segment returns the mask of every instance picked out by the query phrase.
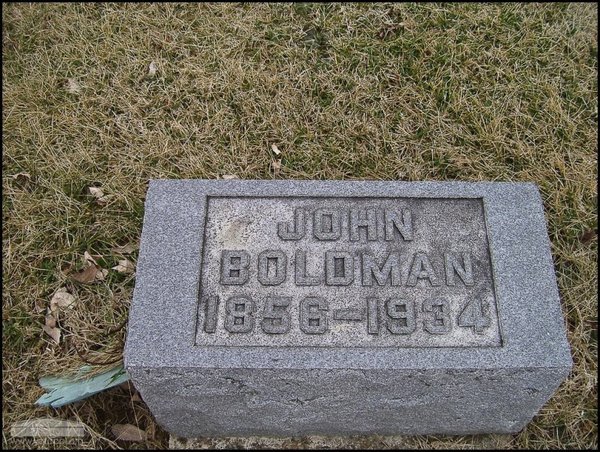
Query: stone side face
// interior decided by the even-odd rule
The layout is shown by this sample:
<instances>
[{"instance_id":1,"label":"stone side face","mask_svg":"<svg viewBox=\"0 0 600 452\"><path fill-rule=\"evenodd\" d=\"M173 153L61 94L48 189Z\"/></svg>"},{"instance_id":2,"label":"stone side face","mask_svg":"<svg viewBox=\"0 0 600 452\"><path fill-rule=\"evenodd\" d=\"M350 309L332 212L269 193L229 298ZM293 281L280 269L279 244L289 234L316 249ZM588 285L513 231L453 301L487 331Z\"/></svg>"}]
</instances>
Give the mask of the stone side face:
<instances>
[{"instance_id":1,"label":"stone side face","mask_svg":"<svg viewBox=\"0 0 600 452\"><path fill-rule=\"evenodd\" d=\"M366 435L511 433L523 429L569 374L572 363L565 333L541 199L534 184L493 183L152 180L148 191L136 282L125 350L125 365L133 381L161 426L179 437L224 436Z\"/></svg>"},{"instance_id":2,"label":"stone side face","mask_svg":"<svg viewBox=\"0 0 600 452\"><path fill-rule=\"evenodd\" d=\"M529 422L556 389L560 376L556 371L548 369L429 371L293 370L256 370L238 369L216 370L152 370L150 374L135 370L131 375L139 388L147 388L142 396L163 428L180 437L275 436L394 434L466 434L518 432Z\"/></svg>"}]
</instances>

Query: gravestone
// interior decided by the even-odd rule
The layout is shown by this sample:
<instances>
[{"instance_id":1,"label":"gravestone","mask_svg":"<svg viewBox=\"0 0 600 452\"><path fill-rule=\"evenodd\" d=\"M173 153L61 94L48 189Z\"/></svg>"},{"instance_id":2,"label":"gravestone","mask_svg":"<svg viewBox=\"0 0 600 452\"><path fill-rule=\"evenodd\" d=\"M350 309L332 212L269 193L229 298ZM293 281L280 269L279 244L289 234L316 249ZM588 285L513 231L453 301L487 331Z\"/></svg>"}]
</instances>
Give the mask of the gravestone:
<instances>
[{"instance_id":1,"label":"gravestone","mask_svg":"<svg viewBox=\"0 0 600 452\"><path fill-rule=\"evenodd\" d=\"M125 351L125 367L159 424L179 437L268 435L273 436L375 434L464 434L517 432L531 420L570 372L572 362L565 332L541 199L535 185L526 183L154 180L148 190L136 282Z\"/></svg>"}]
</instances>

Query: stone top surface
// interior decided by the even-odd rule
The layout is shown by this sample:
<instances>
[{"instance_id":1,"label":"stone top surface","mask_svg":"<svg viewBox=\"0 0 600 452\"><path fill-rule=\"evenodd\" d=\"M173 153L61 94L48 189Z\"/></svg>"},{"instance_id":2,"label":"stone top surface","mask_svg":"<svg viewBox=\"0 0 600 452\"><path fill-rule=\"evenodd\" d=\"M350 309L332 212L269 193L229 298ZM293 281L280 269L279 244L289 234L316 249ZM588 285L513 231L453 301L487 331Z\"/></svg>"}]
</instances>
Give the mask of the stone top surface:
<instances>
[{"instance_id":1,"label":"stone top surface","mask_svg":"<svg viewBox=\"0 0 600 452\"><path fill-rule=\"evenodd\" d=\"M554 367L571 368L571 356L566 338L541 200L535 184L475 182L271 181L152 180L148 192L134 297L129 320L125 357L127 367L288 368L328 368L385 369Z\"/></svg>"}]
</instances>

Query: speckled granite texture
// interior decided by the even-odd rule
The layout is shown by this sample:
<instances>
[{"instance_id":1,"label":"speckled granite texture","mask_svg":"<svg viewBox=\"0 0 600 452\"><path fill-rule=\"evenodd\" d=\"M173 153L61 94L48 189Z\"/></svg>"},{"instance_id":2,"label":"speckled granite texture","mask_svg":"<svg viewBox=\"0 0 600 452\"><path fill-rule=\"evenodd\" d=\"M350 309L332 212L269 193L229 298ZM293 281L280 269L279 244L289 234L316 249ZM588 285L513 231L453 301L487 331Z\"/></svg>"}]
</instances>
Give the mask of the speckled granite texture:
<instances>
[{"instance_id":1,"label":"speckled granite texture","mask_svg":"<svg viewBox=\"0 0 600 452\"><path fill-rule=\"evenodd\" d=\"M344 435L516 433L526 425L569 374L572 363L563 321L541 199L535 185L527 183L155 180L150 182L125 352L125 367L159 424L178 437Z\"/></svg>"}]
</instances>

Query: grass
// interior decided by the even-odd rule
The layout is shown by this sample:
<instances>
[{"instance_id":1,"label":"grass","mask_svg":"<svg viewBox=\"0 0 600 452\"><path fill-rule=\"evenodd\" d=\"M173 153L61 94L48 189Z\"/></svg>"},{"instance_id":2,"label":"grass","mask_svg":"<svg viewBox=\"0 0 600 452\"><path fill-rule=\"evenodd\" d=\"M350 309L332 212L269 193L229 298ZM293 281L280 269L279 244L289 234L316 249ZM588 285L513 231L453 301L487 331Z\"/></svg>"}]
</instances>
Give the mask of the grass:
<instances>
[{"instance_id":1,"label":"grass","mask_svg":"<svg viewBox=\"0 0 600 452\"><path fill-rule=\"evenodd\" d=\"M597 238L589 232L597 228L597 5L576 3L534 4L104 4L4 4L2 10L3 234L3 447L59 447L62 443L41 444L9 437L13 422L48 415L81 420L90 427L91 437L78 443L83 448L167 447L168 435L157 426L143 403L132 401L130 389L117 388L56 411L32 404L42 393L36 379L47 373L71 371L84 363L74 348L95 361L119 359L126 329L118 327L127 314L135 277L110 271L106 281L88 286L70 280L68 272L81 268L84 251L102 257L97 263L109 270L123 257L110 248L139 240L147 179L156 178L216 178L233 173L244 179L325 179L533 181L539 185L543 198L562 303L575 365L571 376L525 430L502 440L501 448L596 448L597 442ZM56 289L65 286L77 297L76 306L58 317L63 336L58 346L42 331L45 309ZM483 437L415 437L404 445L449 448L490 447L499 438ZM149 433L149 441L131 444L114 441L109 428L116 423L133 423ZM386 441L349 439L336 444L386 447ZM282 151L281 171L274 173L272 143ZM100 206L86 189L100 186L107 198ZM151 61L158 67L154 75L148 74ZM311 446L293 441L286 446Z\"/></svg>"}]
</instances>

